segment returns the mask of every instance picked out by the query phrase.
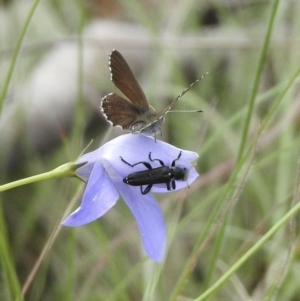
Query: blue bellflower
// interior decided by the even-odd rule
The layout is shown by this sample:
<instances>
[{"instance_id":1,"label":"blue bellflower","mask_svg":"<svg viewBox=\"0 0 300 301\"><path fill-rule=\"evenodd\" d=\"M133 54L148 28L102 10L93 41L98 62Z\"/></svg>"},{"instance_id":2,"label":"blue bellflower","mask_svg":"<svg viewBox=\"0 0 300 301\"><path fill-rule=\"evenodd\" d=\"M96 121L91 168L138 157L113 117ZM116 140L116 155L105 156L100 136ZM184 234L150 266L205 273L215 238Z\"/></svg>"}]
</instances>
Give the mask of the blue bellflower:
<instances>
[{"instance_id":1,"label":"blue bellflower","mask_svg":"<svg viewBox=\"0 0 300 301\"><path fill-rule=\"evenodd\" d=\"M144 164L139 164L132 167L122 161L120 157L132 165L139 162L149 162L153 169L162 165L156 160L150 162L149 155L150 151L152 159L160 159L166 166L170 167L173 161L178 157L181 151L181 157L177 160L175 165L187 169L187 178L183 180L176 180L176 190L184 188L193 182L199 175L196 171L192 162L198 159L198 155L194 152L179 149L169 144L144 135L125 134L120 136L105 144L95 151L85 154L78 159L76 163L88 162L76 171L78 176L87 182L87 184L80 207L72 213L61 223L66 226L81 226L91 222L105 214L110 208L116 204L120 194L131 211L136 220L142 240L145 251L154 261L161 262L164 256L166 241L166 229L162 212L159 205L153 196L149 193L143 195L139 186L131 186L123 182L123 179L131 173L136 171L147 170ZM150 192L162 193L171 192L167 188L167 184L154 184Z\"/></svg>"}]
</instances>

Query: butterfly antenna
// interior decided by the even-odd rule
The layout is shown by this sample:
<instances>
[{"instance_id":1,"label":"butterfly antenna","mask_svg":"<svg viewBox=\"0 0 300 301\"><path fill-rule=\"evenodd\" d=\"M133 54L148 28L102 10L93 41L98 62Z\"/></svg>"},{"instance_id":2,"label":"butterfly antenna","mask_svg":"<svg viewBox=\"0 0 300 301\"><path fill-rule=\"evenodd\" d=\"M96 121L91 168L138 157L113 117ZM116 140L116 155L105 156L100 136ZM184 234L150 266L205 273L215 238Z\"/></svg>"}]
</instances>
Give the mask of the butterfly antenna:
<instances>
[{"instance_id":1,"label":"butterfly antenna","mask_svg":"<svg viewBox=\"0 0 300 301\"><path fill-rule=\"evenodd\" d=\"M170 104L164 112L164 114L166 114L172 112L204 112L201 110L183 111L179 110L170 110L175 103L187 92L196 84L202 80L209 72L206 72L199 78L194 82L191 84L179 94L175 100Z\"/></svg>"},{"instance_id":2,"label":"butterfly antenna","mask_svg":"<svg viewBox=\"0 0 300 301\"><path fill-rule=\"evenodd\" d=\"M171 110L166 113L191 113L200 112L204 112L201 110Z\"/></svg>"},{"instance_id":3,"label":"butterfly antenna","mask_svg":"<svg viewBox=\"0 0 300 301\"><path fill-rule=\"evenodd\" d=\"M194 82L193 83L188 86L190 87L188 87L182 91L180 95L177 95L179 96L175 99L178 100L187 92L196 84L202 80L209 72L207 72L204 74Z\"/></svg>"}]
</instances>

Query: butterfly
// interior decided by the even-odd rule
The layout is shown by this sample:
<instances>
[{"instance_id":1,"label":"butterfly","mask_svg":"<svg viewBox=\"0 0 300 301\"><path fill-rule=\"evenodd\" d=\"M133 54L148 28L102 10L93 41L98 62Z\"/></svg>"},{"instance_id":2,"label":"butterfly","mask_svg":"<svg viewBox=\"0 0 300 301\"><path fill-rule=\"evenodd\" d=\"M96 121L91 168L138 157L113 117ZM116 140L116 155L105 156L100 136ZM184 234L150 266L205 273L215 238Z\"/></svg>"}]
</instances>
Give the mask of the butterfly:
<instances>
[{"instance_id":1,"label":"butterfly","mask_svg":"<svg viewBox=\"0 0 300 301\"><path fill-rule=\"evenodd\" d=\"M187 88L183 90L181 94L169 104L166 108L159 112L158 112L149 104L145 95L135 76L124 58L119 51L113 50L109 56L109 66L111 74L111 79L114 84L127 98L127 99L117 94L113 93L108 94L102 98L100 108L103 114L110 123L114 126L119 126L123 129L135 134L142 134L156 137L157 132L161 132L161 128L165 118L165 115L169 112L177 112L170 110L174 105L189 89L203 78L205 74L198 79ZM202 110L195 110L193 111L181 111L184 112L202 112Z\"/></svg>"}]
</instances>

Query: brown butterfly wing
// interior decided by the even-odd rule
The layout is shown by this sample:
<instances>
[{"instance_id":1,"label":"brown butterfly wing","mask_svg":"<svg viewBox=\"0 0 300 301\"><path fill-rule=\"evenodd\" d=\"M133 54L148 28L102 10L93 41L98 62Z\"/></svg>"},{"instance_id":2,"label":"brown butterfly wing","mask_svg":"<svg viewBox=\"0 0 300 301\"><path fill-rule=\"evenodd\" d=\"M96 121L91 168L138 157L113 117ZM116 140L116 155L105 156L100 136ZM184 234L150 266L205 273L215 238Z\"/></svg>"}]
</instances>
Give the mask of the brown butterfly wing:
<instances>
[{"instance_id":1,"label":"brown butterfly wing","mask_svg":"<svg viewBox=\"0 0 300 301\"><path fill-rule=\"evenodd\" d=\"M112 93L107 95L102 99L100 107L107 120L111 122L113 126L120 126L124 129L129 129L131 125L136 119L138 113L136 107L126 99L116 94Z\"/></svg>"},{"instance_id":2,"label":"brown butterfly wing","mask_svg":"<svg viewBox=\"0 0 300 301\"><path fill-rule=\"evenodd\" d=\"M111 73L111 79L115 85L130 101L137 108L138 112L143 113L149 109L149 106L145 95L137 80L126 61L122 55L116 50L113 50L109 58L109 65Z\"/></svg>"}]
</instances>

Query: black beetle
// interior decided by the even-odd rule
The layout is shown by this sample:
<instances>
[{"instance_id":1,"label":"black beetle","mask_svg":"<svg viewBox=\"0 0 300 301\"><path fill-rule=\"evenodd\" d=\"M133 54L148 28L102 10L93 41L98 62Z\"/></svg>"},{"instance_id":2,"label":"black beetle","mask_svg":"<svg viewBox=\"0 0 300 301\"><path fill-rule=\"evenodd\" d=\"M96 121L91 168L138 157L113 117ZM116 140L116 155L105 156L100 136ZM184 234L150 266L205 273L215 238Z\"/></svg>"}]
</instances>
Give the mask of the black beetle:
<instances>
[{"instance_id":1,"label":"black beetle","mask_svg":"<svg viewBox=\"0 0 300 301\"><path fill-rule=\"evenodd\" d=\"M149 155L149 159L151 162L158 161L162 167L152 168L150 163L145 161L132 164L126 161L121 157L122 162L132 167L140 164L144 164L144 165L148 170L139 171L131 173L123 179L123 182L129 185L136 186L141 186L141 193L144 195L148 193L151 189L154 184L158 184L165 183L169 191L176 188L176 180L185 180L187 176L187 172L186 168L175 166L176 161L180 159L182 153L180 150L178 157L171 162L171 167L166 166L162 160L158 159L152 159L150 151ZM143 185L148 185L144 190Z\"/></svg>"}]
</instances>

